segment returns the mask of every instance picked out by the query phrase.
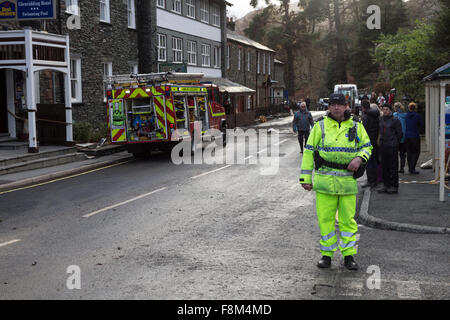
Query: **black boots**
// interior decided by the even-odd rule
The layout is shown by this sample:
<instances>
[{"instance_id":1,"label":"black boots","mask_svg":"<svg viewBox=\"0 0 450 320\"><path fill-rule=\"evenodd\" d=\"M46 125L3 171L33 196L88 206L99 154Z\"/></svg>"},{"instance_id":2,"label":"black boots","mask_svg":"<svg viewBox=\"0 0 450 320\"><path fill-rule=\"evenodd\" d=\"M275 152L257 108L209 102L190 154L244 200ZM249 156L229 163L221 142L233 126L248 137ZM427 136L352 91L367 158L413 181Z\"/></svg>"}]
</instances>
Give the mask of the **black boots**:
<instances>
[{"instance_id":1,"label":"black boots","mask_svg":"<svg viewBox=\"0 0 450 320\"><path fill-rule=\"evenodd\" d=\"M331 265L331 257L326 256L322 256L322 257L318 263L317 266L320 268L329 268Z\"/></svg>"},{"instance_id":2,"label":"black boots","mask_svg":"<svg viewBox=\"0 0 450 320\"><path fill-rule=\"evenodd\" d=\"M358 265L357 264L354 260L353 256L347 256L345 257L344 258L344 265L347 269L352 270L356 270L358 269Z\"/></svg>"}]
</instances>

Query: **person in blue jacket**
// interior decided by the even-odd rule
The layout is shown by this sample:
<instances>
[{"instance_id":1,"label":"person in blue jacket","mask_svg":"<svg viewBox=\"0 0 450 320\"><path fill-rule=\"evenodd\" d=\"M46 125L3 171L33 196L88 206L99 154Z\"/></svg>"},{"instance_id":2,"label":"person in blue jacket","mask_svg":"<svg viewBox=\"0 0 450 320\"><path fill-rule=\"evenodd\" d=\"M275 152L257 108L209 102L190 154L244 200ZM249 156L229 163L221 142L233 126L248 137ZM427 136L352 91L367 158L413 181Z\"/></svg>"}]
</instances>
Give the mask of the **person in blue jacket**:
<instances>
[{"instance_id":1,"label":"person in blue jacket","mask_svg":"<svg viewBox=\"0 0 450 320\"><path fill-rule=\"evenodd\" d=\"M399 145L400 165L399 173L404 173L404 169L406 162L406 146L405 142L406 128L406 118L407 114L404 107L401 102L396 102L394 105L394 117L396 117L400 120L402 128L403 136L401 140Z\"/></svg>"},{"instance_id":2,"label":"person in blue jacket","mask_svg":"<svg viewBox=\"0 0 450 320\"><path fill-rule=\"evenodd\" d=\"M411 174L416 174L420 173L415 170L421 150L420 145L420 128L424 125L421 116L416 112L417 108L416 103L412 102L408 106L408 112L406 118L406 125L405 140L407 156L408 167Z\"/></svg>"},{"instance_id":3,"label":"person in blue jacket","mask_svg":"<svg viewBox=\"0 0 450 320\"><path fill-rule=\"evenodd\" d=\"M298 140L300 145L301 153L303 153L304 147L309 137L310 131L314 125L314 121L311 112L307 110L307 106L305 102L301 102L300 106L300 110L294 114L293 125L293 129L294 133L298 132Z\"/></svg>"}]
</instances>

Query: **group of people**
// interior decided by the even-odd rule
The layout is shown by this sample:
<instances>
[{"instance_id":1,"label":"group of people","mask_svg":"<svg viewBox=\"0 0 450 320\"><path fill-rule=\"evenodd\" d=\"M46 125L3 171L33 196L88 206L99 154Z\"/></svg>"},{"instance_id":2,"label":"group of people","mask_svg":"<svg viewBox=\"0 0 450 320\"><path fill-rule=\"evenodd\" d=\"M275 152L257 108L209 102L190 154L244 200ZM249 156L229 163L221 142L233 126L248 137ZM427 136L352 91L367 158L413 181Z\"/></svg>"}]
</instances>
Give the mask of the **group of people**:
<instances>
[{"instance_id":1,"label":"group of people","mask_svg":"<svg viewBox=\"0 0 450 320\"><path fill-rule=\"evenodd\" d=\"M383 185L379 192L398 193L398 173L402 172L407 158L410 174L418 173L415 169L420 151L420 140L419 131L422 125L421 116L416 112L417 104L409 102L407 114L401 103L394 103L395 114L392 105L396 93L392 91L392 98L387 100L380 98L380 102L371 104L369 99L362 98L362 119L352 114L343 94L334 93L330 96L327 115L314 122L311 114L306 107L306 103L300 103L300 110L295 113L293 121L293 131L298 133L300 149L303 154L299 182L306 191L314 190L316 194L316 207L320 233L320 251L322 256L317 265L320 268L329 268L335 251L339 249L344 257L344 266L350 270L357 270L358 266L355 260L357 224L354 218L356 211L357 178L362 177L366 166L368 179L367 186L376 186L379 170L381 166ZM335 229L335 221L337 211L339 234ZM398 158L400 153L400 169ZM338 244L338 234L341 239Z\"/></svg>"},{"instance_id":2,"label":"group of people","mask_svg":"<svg viewBox=\"0 0 450 320\"><path fill-rule=\"evenodd\" d=\"M383 102L379 104L372 103L368 100L364 99L361 103L362 109L362 122L371 140L373 148L372 155L367 164L367 183L362 187L376 187L379 181L383 180L383 186L377 190L381 193L398 194L399 180L399 173L405 173L406 160L410 174L418 174L416 167L420 153L420 129L423 125L422 118L417 112L417 104L411 101L408 105L408 112L405 112L405 108L402 103L396 101L393 105L388 102Z\"/></svg>"}]
</instances>

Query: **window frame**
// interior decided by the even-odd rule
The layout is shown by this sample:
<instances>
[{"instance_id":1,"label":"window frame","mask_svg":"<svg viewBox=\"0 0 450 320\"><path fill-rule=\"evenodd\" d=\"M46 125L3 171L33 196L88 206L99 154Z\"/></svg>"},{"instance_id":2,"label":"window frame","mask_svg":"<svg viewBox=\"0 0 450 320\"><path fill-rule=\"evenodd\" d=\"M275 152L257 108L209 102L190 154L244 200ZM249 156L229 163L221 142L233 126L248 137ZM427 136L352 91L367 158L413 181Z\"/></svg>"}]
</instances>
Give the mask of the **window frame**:
<instances>
[{"instance_id":1,"label":"window frame","mask_svg":"<svg viewBox=\"0 0 450 320\"><path fill-rule=\"evenodd\" d=\"M247 71L250 72L251 70L251 53L249 49L247 52Z\"/></svg>"},{"instance_id":2,"label":"window frame","mask_svg":"<svg viewBox=\"0 0 450 320\"><path fill-rule=\"evenodd\" d=\"M81 103L82 101L82 85L81 64L81 58L70 58L70 75L71 89L72 89L72 84L74 80L76 84L76 90L72 90L71 97L71 102L74 103ZM72 68L73 66L73 62L75 62L75 77L73 77L74 74ZM75 96L74 98L74 94L75 92Z\"/></svg>"},{"instance_id":3,"label":"window frame","mask_svg":"<svg viewBox=\"0 0 450 320\"><path fill-rule=\"evenodd\" d=\"M158 40L157 47L158 58L158 62L166 62L167 60L167 35L158 33L157 36ZM164 59L161 59L161 52L164 52ZM161 39L164 39L164 46L161 45Z\"/></svg>"},{"instance_id":4,"label":"window frame","mask_svg":"<svg viewBox=\"0 0 450 320\"><path fill-rule=\"evenodd\" d=\"M166 4L166 0L157 0L157 7L164 8L165 10Z\"/></svg>"},{"instance_id":5,"label":"window frame","mask_svg":"<svg viewBox=\"0 0 450 320\"><path fill-rule=\"evenodd\" d=\"M196 4L195 0L186 0L185 2L187 10L186 15L187 17L195 19L196 17ZM189 14L191 13L191 10L193 10L193 15Z\"/></svg>"},{"instance_id":6,"label":"window frame","mask_svg":"<svg viewBox=\"0 0 450 320\"><path fill-rule=\"evenodd\" d=\"M226 63L227 70L229 70L231 66L230 61L231 50L231 46L229 45L227 45Z\"/></svg>"},{"instance_id":7,"label":"window frame","mask_svg":"<svg viewBox=\"0 0 450 320\"><path fill-rule=\"evenodd\" d=\"M208 1L204 0L200 0L200 21L206 23L210 24L209 9L209 5ZM206 16L206 19L204 19L204 16Z\"/></svg>"},{"instance_id":8,"label":"window frame","mask_svg":"<svg viewBox=\"0 0 450 320\"><path fill-rule=\"evenodd\" d=\"M106 79L106 76L111 75L112 77L113 71L113 66L112 62L105 62L104 60L103 65L103 79ZM103 87L104 93L104 102L108 101L107 100L106 93L106 86L105 82ZM105 74L105 69L106 71L105 65L107 68L107 73L109 74Z\"/></svg>"},{"instance_id":9,"label":"window frame","mask_svg":"<svg viewBox=\"0 0 450 320\"><path fill-rule=\"evenodd\" d=\"M136 4L135 0L127 0L127 4L128 22L128 28L132 29L136 29ZM132 18L130 22L130 13ZM131 4L131 9L130 7Z\"/></svg>"},{"instance_id":10,"label":"window frame","mask_svg":"<svg viewBox=\"0 0 450 320\"><path fill-rule=\"evenodd\" d=\"M110 14L110 0L100 0L100 22L109 23L110 23L111 19ZM102 18L102 5L103 3L105 7L105 12L104 10L105 16L103 20Z\"/></svg>"},{"instance_id":11,"label":"window frame","mask_svg":"<svg viewBox=\"0 0 450 320\"><path fill-rule=\"evenodd\" d=\"M202 44L201 47L202 67L210 67L211 65L211 45L207 44ZM207 58L208 63L206 64L205 62ZM209 50L204 51L204 48Z\"/></svg>"},{"instance_id":12,"label":"window frame","mask_svg":"<svg viewBox=\"0 0 450 320\"><path fill-rule=\"evenodd\" d=\"M178 14L182 14L182 0L173 0L172 3L172 7L171 11ZM177 9L177 5L179 5L178 11Z\"/></svg>"},{"instance_id":13,"label":"window frame","mask_svg":"<svg viewBox=\"0 0 450 320\"><path fill-rule=\"evenodd\" d=\"M242 58L242 48L239 47L238 50L238 59L237 70L240 71L241 71L242 63L241 64L242 60L241 62Z\"/></svg>"},{"instance_id":14,"label":"window frame","mask_svg":"<svg viewBox=\"0 0 450 320\"><path fill-rule=\"evenodd\" d=\"M79 9L78 0L65 0L66 5L66 9L65 12L69 14L78 16L79 14ZM74 10L71 10L72 9Z\"/></svg>"},{"instance_id":15,"label":"window frame","mask_svg":"<svg viewBox=\"0 0 450 320\"><path fill-rule=\"evenodd\" d=\"M221 20L220 13L220 9L219 5L215 4L213 4L211 8L212 8L212 25L220 27Z\"/></svg>"},{"instance_id":16,"label":"window frame","mask_svg":"<svg viewBox=\"0 0 450 320\"><path fill-rule=\"evenodd\" d=\"M257 52L257 74L260 74L261 69L260 64L261 60L261 56L260 52Z\"/></svg>"},{"instance_id":17,"label":"window frame","mask_svg":"<svg viewBox=\"0 0 450 320\"><path fill-rule=\"evenodd\" d=\"M188 62L187 60L188 65L197 65L197 42L195 41L187 40L186 44L187 50ZM193 60L195 61L191 62L191 57L195 58Z\"/></svg>"},{"instance_id":18,"label":"window frame","mask_svg":"<svg viewBox=\"0 0 450 320\"><path fill-rule=\"evenodd\" d=\"M218 46L214 46L213 49L214 67L217 68L221 68L221 47Z\"/></svg>"},{"instance_id":19,"label":"window frame","mask_svg":"<svg viewBox=\"0 0 450 320\"><path fill-rule=\"evenodd\" d=\"M172 55L173 57L172 62L175 63L183 63L183 42L182 38L174 37L172 37ZM179 58L179 60L176 60L177 55ZM179 47L177 46L180 45Z\"/></svg>"}]
</instances>

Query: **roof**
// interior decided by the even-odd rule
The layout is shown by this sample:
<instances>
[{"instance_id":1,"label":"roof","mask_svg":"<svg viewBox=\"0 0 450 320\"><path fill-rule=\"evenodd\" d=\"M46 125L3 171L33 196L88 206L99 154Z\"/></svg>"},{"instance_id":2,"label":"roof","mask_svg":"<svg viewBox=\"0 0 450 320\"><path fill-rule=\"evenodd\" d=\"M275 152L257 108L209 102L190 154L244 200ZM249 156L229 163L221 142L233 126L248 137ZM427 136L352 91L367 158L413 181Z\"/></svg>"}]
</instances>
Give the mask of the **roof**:
<instances>
[{"instance_id":1,"label":"roof","mask_svg":"<svg viewBox=\"0 0 450 320\"><path fill-rule=\"evenodd\" d=\"M450 62L438 68L432 73L429 75L423 78L423 81L429 81L434 80L438 78L443 78L450 77Z\"/></svg>"},{"instance_id":2,"label":"roof","mask_svg":"<svg viewBox=\"0 0 450 320\"><path fill-rule=\"evenodd\" d=\"M233 82L230 80L226 78L203 78L200 83L212 83L218 86L220 92L224 92L226 91L229 93L255 93L255 90L249 88L237 83Z\"/></svg>"},{"instance_id":3,"label":"roof","mask_svg":"<svg viewBox=\"0 0 450 320\"><path fill-rule=\"evenodd\" d=\"M227 38L234 41L241 43L245 45L253 47L257 49L271 52L275 53L276 52L272 49L257 42L237 33L228 29L227 30Z\"/></svg>"}]
</instances>

